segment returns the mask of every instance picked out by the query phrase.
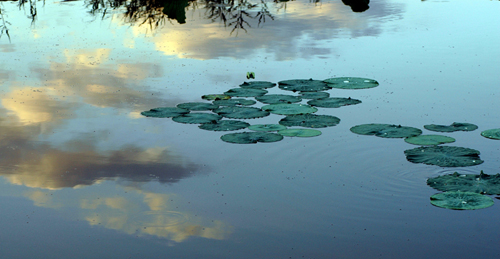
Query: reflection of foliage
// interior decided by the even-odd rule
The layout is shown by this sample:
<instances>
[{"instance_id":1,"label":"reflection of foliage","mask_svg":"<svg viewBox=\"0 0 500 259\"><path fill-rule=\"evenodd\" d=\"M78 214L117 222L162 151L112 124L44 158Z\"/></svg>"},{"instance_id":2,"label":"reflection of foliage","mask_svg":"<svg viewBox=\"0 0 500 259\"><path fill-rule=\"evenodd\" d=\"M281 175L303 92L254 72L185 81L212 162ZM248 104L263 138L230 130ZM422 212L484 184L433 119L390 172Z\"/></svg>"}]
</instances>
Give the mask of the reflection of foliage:
<instances>
[{"instance_id":1,"label":"reflection of foliage","mask_svg":"<svg viewBox=\"0 0 500 259\"><path fill-rule=\"evenodd\" d=\"M0 7L0 18L1 22L0 27L0 38L2 37L4 33L6 34L10 42L9 28L8 30L7 24L11 25L10 24L9 22L5 21L2 10Z\"/></svg>"}]
</instances>

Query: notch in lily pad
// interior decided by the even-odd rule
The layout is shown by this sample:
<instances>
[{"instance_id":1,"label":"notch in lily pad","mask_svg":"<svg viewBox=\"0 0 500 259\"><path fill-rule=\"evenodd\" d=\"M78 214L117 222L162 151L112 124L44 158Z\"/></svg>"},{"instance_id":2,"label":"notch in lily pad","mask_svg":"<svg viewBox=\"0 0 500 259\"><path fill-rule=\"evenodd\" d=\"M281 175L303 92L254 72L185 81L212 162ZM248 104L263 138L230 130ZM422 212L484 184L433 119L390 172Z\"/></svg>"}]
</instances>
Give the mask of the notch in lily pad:
<instances>
[{"instance_id":1,"label":"notch in lily pad","mask_svg":"<svg viewBox=\"0 0 500 259\"><path fill-rule=\"evenodd\" d=\"M486 130L482 132L481 133L482 136L491 139L500 140L500 128L496 129L492 129Z\"/></svg>"},{"instance_id":2,"label":"notch in lily pad","mask_svg":"<svg viewBox=\"0 0 500 259\"><path fill-rule=\"evenodd\" d=\"M283 136L279 134L275 133L263 132L243 132L241 133L232 133L221 136L221 139L226 142L230 143L239 144L254 144L260 142L266 143L275 142L279 141L283 139Z\"/></svg>"},{"instance_id":3,"label":"notch in lily pad","mask_svg":"<svg viewBox=\"0 0 500 259\"><path fill-rule=\"evenodd\" d=\"M365 89L377 87L380 84L375 80L366 78L354 77L338 77L334 78L330 78L323 81L330 87L340 89Z\"/></svg>"},{"instance_id":4,"label":"notch in lily pad","mask_svg":"<svg viewBox=\"0 0 500 259\"><path fill-rule=\"evenodd\" d=\"M300 104L269 104L271 105L266 105L261 108L263 110L268 111L274 114L285 115L307 114L316 112L318 109L314 107L308 105Z\"/></svg>"},{"instance_id":5,"label":"notch in lily pad","mask_svg":"<svg viewBox=\"0 0 500 259\"><path fill-rule=\"evenodd\" d=\"M496 195L500 195L500 174L492 175L484 174L482 170L479 175L475 174L460 174L457 172L450 174L427 179L427 184L431 187L440 191L452 191L473 192L481 194Z\"/></svg>"},{"instance_id":6,"label":"notch in lily pad","mask_svg":"<svg viewBox=\"0 0 500 259\"><path fill-rule=\"evenodd\" d=\"M362 135L373 135L378 137L389 138L404 138L416 136L423 134L421 130L416 128L405 126L390 124L375 124L364 124L355 126L350 128L351 132Z\"/></svg>"},{"instance_id":7,"label":"notch in lily pad","mask_svg":"<svg viewBox=\"0 0 500 259\"><path fill-rule=\"evenodd\" d=\"M189 110L176 107L157 107L159 108L155 108L148 110L150 111L145 111L141 112L141 115L148 117L165 118L175 117L178 116L189 113L190 112Z\"/></svg>"},{"instance_id":8,"label":"notch in lily pad","mask_svg":"<svg viewBox=\"0 0 500 259\"><path fill-rule=\"evenodd\" d=\"M492 206L494 203L493 199L487 196L472 192L450 191L449 192L439 193L431 196L430 201L432 205L443 208L457 210L473 210L486 208Z\"/></svg>"},{"instance_id":9,"label":"notch in lily pad","mask_svg":"<svg viewBox=\"0 0 500 259\"><path fill-rule=\"evenodd\" d=\"M420 147L412 149L407 150L403 151L406 156L407 160L413 163L421 163L429 165L435 165L443 167L462 167L473 166L478 165L485 162L479 158L480 152L477 150L469 148L450 146L427 146L425 147Z\"/></svg>"},{"instance_id":10,"label":"notch in lily pad","mask_svg":"<svg viewBox=\"0 0 500 259\"><path fill-rule=\"evenodd\" d=\"M441 132L445 132L466 131L472 131L476 130L479 126L469 123L461 123L455 122L450 125L438 125L432 124L428 125L424 125L424 128L431 131Z\"/></svg>"},{"instance_id":11,"label":"notch in lily pad","mask_svg":"<svg viewBox=\"0 0 500 259\"><path fill-rule=\"evenodd\" d=\"M410 144L416 145L427 146L434 145L438 145L447 143L451 143L455 142L455 139L451 137L440 135L420 135L418 136L405 138L404 141Z\"/></svg>"},{"instance_id":12,"label":"notch in lily pad","mask_svg":"<svg viewBox=\"0 0 500 259\"><path fill-rule=\"evenodd\" d=\"M310 105L318 107L327 108L338 108L343 106L354 105L361 103L361 101L357 99L348 98L334 97L330 97L332 98L327 98L311 100L307 102Z\"/></svg>"}]
</instances>

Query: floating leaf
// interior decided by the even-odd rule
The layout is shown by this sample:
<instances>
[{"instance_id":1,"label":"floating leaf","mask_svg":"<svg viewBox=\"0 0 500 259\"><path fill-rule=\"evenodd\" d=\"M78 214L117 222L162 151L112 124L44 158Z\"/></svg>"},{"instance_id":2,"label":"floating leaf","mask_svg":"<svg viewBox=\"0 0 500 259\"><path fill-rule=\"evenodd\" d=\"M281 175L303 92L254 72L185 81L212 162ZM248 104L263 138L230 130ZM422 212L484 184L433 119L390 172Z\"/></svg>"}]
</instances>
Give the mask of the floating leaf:
<instances>
[{"instance_id":1,"label":"floating leaf","mask_svg":"<svg viewBox=\"0 0 500 259\"><path fill-rule=\"evenodd\" d=\"M284 129L286 130L281 130L277 132L279 134L290 137L312 137L321 135L321 131L312 129Z\"/></svg>"},{"instance_id":2,"label":"floating leaf","mask_svg":"<svg viewBox=\"0 0 500 259\"><path fill-rule=\"evenodd\" d=\"M361 101L356 99L346 98L345 98L334 97L330 98L317 99L306 102L310 105L318 107L327 108L338 108L343 106L359 104Z\"/></svg>"},{"instance_id":3,"label":"floating leaf","mask_svg":"<svg viewBox=\"0 0 500 259\"><path fill-rule=\"evenodd\" d=\"M249 126L250 126L250 124L242 121L230 120L219 120L221 121L216 121L209 123L204 123L199 126L200 129L215 131L227 131L238 130L243 129Z\"/></svg>"},{"instance_id":4,"label":"floating leaf","mask_svg":"<svg viewBox=\"0 0 500 259\"><path fill-rule=\"evenodd\" d=\"M217 121L221 119L222 117L218 115L210 113L188 113L190 114L186 114L178 116L172 118L173 121L181 123L194 124L209 123Z\"/></svg>"},{"instance_id":5,"label":"floating leaf","mask_svg":"<svg viewBox=\"0 0 500 259\"><path fill-rule=\"evenodd\" d=\"M298 126L312 128L322 128L332 126L336 126L340 121L340 119L334 116L326 115L302 114L304 115L291 115L287 116L279 121L279 124L286 126Z\"/></svg>"},{"instance_id":6,"label":"floating leaf","mask_svg":"<svg viewBox=\"0 0 500 259\"><path fill-rule=\"evenodd\" d=\"M190 111L186 109L183 109L175 107L157 107L159 108L155 108L148 110L150 111L145 111L141 112L141 115L148 117L166 118L179 116L180 115L189 113Z\"/></svg>"},{"instance_id":7,"label":"floating leaf","mask_svg":"<svg viewBox=\"0 0 500 259\"><path fill-rule=\"evenodd\" d=\"M248 129L256 131L264 131L266 132L283 130L287 128L285 126L277 124L258 124L256 125L252 125L248 127Z\"/></svg>"},{"instance_id":8,"label":"floating leaf","mask_svg":"<svg viewBox=\"0 0 500 259\"><path fill-rule=\"evenodd\" d=\"M481 133L482 136L488 138L493 139L500 140L500 128L498 129L492 129L486 130L482 132Z\"/></svg>"},{"instance_id":9,"label":"floating leaf","mask_svg":"<svg viewBox=\"0 0 500 259\"><path fill-rule=\"evenodd\" d=\"M223 107L213 110L213 111L218 114L227 118L242 119L248 119L259 118L267 116L271 113L261 110L261 109L253 107Z\"/></svg>"},{"instance_id":10,"label":"floating leaf","mask_svg":"<svg viewBox=\"0 0 500 259\"><path fill-rule=\"evenodd\" d=\"M294 80L287 80L278 82L280 90L281 89L291 91L314 92L332 89L325 82L318 80L308 79L310 80L304 79L296 79Z\"/></svg>"},{"instance_id":11,"label":"floating leaf","mask_svg":"<svg viewBox=\"0 0 500 259\"><path fill-rule=\"evenodd\" d=\"M234 97L255 97L264 95L269 92L265 91L267 90L258 89L244 88L233 88L223 93L226 95Z\"/></svg>"},{"instance_id":12,"label":"floating leaf","mask_svg":"<svg viewBox=\"0 0 500 259\"><path fill-rule=\"evenodd\" d=\"M452 174L427 179L427 184L431 187L438 190L443 191L452 191L473 192L481 194L498 195L500 194L500 174L490 175L484 174L482 170L479 175L471 174L459 174L456 172Z\"/></svg>"},{"instance_id":13,"label":"floating leaf","mask_svg":"<svg viewBox=\"0 0 500 259\"><path fill-rule=\"evenodd\" d=\"M455 122L448 126L444 125L434 125L436 124L424 125L425 129L438 132L446 132L465 131L471 131L475 130L479 127L478 126L468 123L459 123Z\"/></svg>"},{"instance_id":14,"label":"floating leaf","mask_svg":"<svg viewBox=\"0 0 500 259\"><path fill-rule=\"evenodd\" d=\"M256 101L252 100L245 99L241 98L232 98L234 99L222 100L217 100L213 102L213 104L221 106L247 106L252 105L256 103Z\"/></svg>"},{"instance_id":15,"label":"floating leaf","mask_svg":"<svg viewBox=\"0 0 500 259\"><path fill-rule=\"evenodd\" d=\"M301 97L297 96L278 94L268 94L255 98L257 101L268 104L276 104L283 103L287 104L299 102L302 100Z\"/></svg>"},{"instance_id":16,"label":"floating leaf","mask_svg":"<svg viewBox=\"0 0 500 259\"><path fill-rule=\"evenodd\" d=\"M289 115L304 114L313 113L317 111L317 108L312 107L308 105L300 104L269 104L271 105L266 105L262 107L263 110L268 111L274 114L285 115Z\"/></svg>"},{"instance_id":17,"label":"floating leaf","mask_svg":"<svg viewBox=\"0 0 500 259\"><path fill-rule=\"evenodd\" d=\"M423 133L421 130L416 128L398 125L384 124L361 124L363 125L358 125L351 128L351 132L358 134L365 135L374 135L379 137L390 138L403 138L417 136Z\"/></svg>"},{"instance_id":18,"label":"floating leaf","mask_svg":"<svg viewBox=\"0 0 500 259\"><path fill-rule=\"evenodd\" d=\"M443 167L461 167L472 166L477 165L483 163L479 156L480 152L476 150L468 148L459 147L451 146L430 146L426 147L420 147L404 151L406 156L407 160L413 163L422 163L430 165L435 165Z\"/></svg>"},{"instance_id":19,"label":"floating leaf","mask_svg":"<svg viewBox=\"0 0 500 259\"><path fill-rule=\"evenodd\" d=\"M301 98L306 99L316 99L327 98L331 95L327 92L301 92L300 95Z\"/></svg>"},{"instance_id":20,"label":"floating leaf","mask_svg":"<svg viewBox=\"0 0 500 259\"><path fill-rule=\"evenodd\" d=\"M363 89L372 88L377 86L380 84L375 80L366 78L350 77L339 77L335 78L331 78L323 81L329 85L327 86L333 87L331 88L348 89Z\"/></svg>"},{"instance_id":21,"label":"floating leaf","mask_svg":"<svg viewBox=\"0 0 500 259\"><path fill-rule=\"evenodd\" d=\"M255 73L253 72L247 72L247 79L255 79Z\"/></svg>"},{"instance_id":22,"label":"floating leaf","mask_svg":"<svg viewBox=\"0 0 500 259\"><path fill-rule=\"evenodd\" d=\"M487 196L472 192L451 191L433 195L429 198L432 205L443 208L458 210L472 210L486 208L492 206L494 203L493 199Z\"/></svg>"},{"instance_id":23,"label":"floating leaf","mask_svg":"<svg viewBox=\"0 0 500 259\"><path fill-rule=\"evenodd\" d=\"M204 95L200 98L207 100L226 100L231 98L232 97L227 95L221 94L210 94L208 95Z\"/></svg>"},{"instance_id":24,"label":"floating leaf","mask_svg":"<svg viewBox=\"0 0 500 259\"><path fill-rule=\"evenodd\" d=\"M245 82L239 86L242 88L260 89L265 89L274 87L277 84L275 83L263 81L254 81L252 82Z\"/></svg>"},{"instance_id":25,"label":"floating leaf","mask_svg":"<svg viewBox=\"0 0 500 259\"><path fill-rule=\"evenodd\" d=\"M260 142L274 142L279 141L283 139L283 136L279 134L274 133L262 132L245 132L241 133L234 133L228 134L221 136L221 139L226 142L240 144L250 144Z\"/></svg>"},{"instance_id":26,"label":"floating leaf","mask_svg":"<svg viewBox=\"0 0 500 259\"><path fill-rule=\"evenodd\" d=\"M211 103L195 102L190 102L188 103L182 103L177 105L178 108L186 109L188 110L195 111L199 111L212 110L218 108L219 106Z\"/></svg>"},{"instance_id":27,"label":"floating leaf","mask_svg":"<svg viewBox=\"0 0 500 259\"><path fill-rule=\"evenodd\" d=\"M404 141L410 144L419 145L436 145L455 142L455 139L447 136L437 135L420 135L418 136L405 138Z\"/></svg>"}]
</instances>

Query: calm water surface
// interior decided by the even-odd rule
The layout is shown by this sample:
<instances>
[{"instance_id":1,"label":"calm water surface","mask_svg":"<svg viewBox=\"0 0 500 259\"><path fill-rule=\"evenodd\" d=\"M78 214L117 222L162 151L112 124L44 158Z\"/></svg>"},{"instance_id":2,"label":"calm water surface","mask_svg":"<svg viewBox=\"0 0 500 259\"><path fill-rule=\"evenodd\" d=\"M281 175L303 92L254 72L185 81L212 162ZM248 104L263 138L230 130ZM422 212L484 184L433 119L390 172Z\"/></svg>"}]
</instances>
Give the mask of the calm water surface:
<instances>
[{"instance_id":1,"label":"calm water surface","mask_svg":"<svg viewBox=\"0 0 500 259\"><path fill-rule=\"evenodd\" d=\"M483 0L431 1L373 0L365 12L355 12L341 1L237 2L191 1L170 2L105 2L60 1L28 2L19 7L19 2L0 2L0 91L0 258L498 258L500 253L500 204L482 210L456 211L433 207L428 197L438 192L425 184L427 178L454 172L500 174L500 142L480 137L480 131L500 127L499 117L500 1ZM322 135L314 138L288 138L276 143L241 145L225 143L219 139L224 133L200 130L196 124L180 124L168 119L145 118L140 112L157 107L201 100L201 95L222 93L244 82L248 71L256 73L256 80L276 82L291 79L323 79L341 76L368 77L381 82L377 88L361 90L329 90L330 96L362 99L362 104L334 109L320 108L317 113L340 117L340 125L322 129ZM465 168L445 168L408 162L402 151L416 147L398 139L387 139L351 134L349 127L367 123L389 123L422 128L426 124L448 124L465 121L480 126L476 131L444 134L457 139L450 145L479 149L484 164ZM250 124L277 123L283 116L273 115L261 119L247 120ZM285 93L275 87L269 93Z\"/></svg>"}]
</instances>

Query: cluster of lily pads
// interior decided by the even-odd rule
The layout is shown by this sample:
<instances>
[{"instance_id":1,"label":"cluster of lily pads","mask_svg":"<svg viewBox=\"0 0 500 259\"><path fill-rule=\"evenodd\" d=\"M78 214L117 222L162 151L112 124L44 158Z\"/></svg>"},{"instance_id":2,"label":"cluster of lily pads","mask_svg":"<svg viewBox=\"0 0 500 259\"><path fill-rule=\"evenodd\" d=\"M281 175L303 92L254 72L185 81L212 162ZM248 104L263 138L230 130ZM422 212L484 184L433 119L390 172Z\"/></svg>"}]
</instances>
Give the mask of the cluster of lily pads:
<instances>
[{"instance_id":1,"label":"cluster of lily pads","mask_svg":"<svg viewBox=\"0 0 500 259\"><path fill-rule=\"evenodd\" d=\"M275 87L275 83L263 81L244 82L237 88L230 89L222 94L215 94L203 95L202 99L212 102L192 102L179 104L175 107L161 107L142 112L141 114L148 117L169 118L176 122L194 124L199 124L200 129L215 131L233 131L247 129L252 131L225 134L220 138L226 142L240 144L247 144L261 142L274 142L282 140L283 136L298 137L312 137L321 135L321 131L313 128L323 128L337 125L340 121L339 117L313 114L319 110L315 107L328 108L338 108L344 106L358 104L362 102L356 99L340 97L330 97L329 93L324 91L334 88L345 89L363 89L375 87L379 85L376 80L364 78L346 77L338 77L324 80L302 79L286 80L278 82L278 86L281 90L290 91L299 95L279 94L268 94L267 89ZM272 114L285 115L277 124L252 124L237 119L250 119L261 118ZM258 102L266 104L259 108L251 106ZM308 99L307 104L301 104L303 99Z\"/></svg>"},{"instance_id":2,"label":"cluster of lily pads","mask_svg":"<svg viewBox=\"0 0 500 259\"><path fill-rule=\"evenodd\" d=\"M416 145L422 146L404 151L408 161L415 163L422 163L430 165L435 165L443 167L462 167L478 165L484 162L479 158L480 152L476 150L468 148L451 146L438 146L442 144L455 142L454 138L448 136L438 135L422 135L422 130L416 128L398 125L382 124L364 124L355 126L350 129L353 133L364 135L373 135L385 138L404 138L405 142ZM457 173L427 179L428 185L443 192L431 196L431 204L438 207L460 210L469 210L485 208L493 205L493 199L483 194L495 194L500 195L500 174L490 176L482 172L478 175L461 175ZM455 122L450 125L424 125L425 129L437 132L473 131L478 128L476 125L468 123L459 123ZM500 139L500 129L492 129L481 132L482 136L493 139Z\"/></svg>"},{"instance_id":3,"label":"cluster of lily pads","mask_svg":"<svg viewBox=\"0 0 500 259\"><path fill-rule=\"evenodd\" d=\"M209 94L201 97L210 102L192 102L179 104L175 107L161 107L142 112L145 117L170 118L175 122L191 124L200 124L199 129L214 131L233 131L247 129L251 131L225 134L221 136L222 140L230 143L245 144L263 142L274 142L282 140L284 136L297 137L312 137L321 135L321 131L314 129L335 126L341 121L336 116L312 114L320 108L338 108L343 106L359 104L361 100L339 97L332 97L325 91L333 88L344 89L363 89L376 87L380 84L374 79L351 77L338 77L324 80L303 79L287 80L278 82L278 87L283 90L298 93L298 95L276 94L268 94L267 89L275 87L275 83L263 81L244 82L237 88L230 89L222 94ZM441 135L422 135L422 130L412 127L389 124L372 124L356 125L350 129L354 134L371 135L384 138L404 138L405 142L421 146L404 151L407 160L413 163L421 163L446 167L461 167L478 165L484 162L479 158L480 152L469 148L439 145L455 142L454 138ZM482 172L478 175L460 175L456 173L429 179L428 184L432 187L445 192L431 196L431 204L440 207L452 209L474 209L485 208L493 205L493 200L483 194L500 194L500 175L489 176ZM438 132L471 131L476 130L478 126L468 123L455 123L448 125L424 125L425 129ZM276 124L252 124L237 119L252 119L265 117L272 113L285 116ZM483 137L500 140L500 129L491 129L480 132ZM266 104L260 108L250 107L258 102ZM307 104L301 104L303 99L308 99Z\"/></svg>"}]
</instances>

